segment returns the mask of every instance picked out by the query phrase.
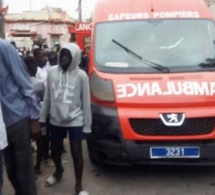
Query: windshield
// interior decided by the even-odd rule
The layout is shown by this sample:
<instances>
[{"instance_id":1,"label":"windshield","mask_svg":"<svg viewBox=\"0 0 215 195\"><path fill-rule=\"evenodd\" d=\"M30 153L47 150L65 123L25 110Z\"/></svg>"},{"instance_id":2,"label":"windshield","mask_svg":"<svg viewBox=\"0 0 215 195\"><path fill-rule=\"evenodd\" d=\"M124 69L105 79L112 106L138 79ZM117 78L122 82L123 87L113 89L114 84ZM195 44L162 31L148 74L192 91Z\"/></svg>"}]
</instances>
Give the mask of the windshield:
<instances>
[{"instance_id":1,"label":"windshield","mask_svg":"<svg viewBox=\"0 0 215 195\"><path fill-rule=\"evenodd\" d=\"M128 55L133 53L132 52L141 57L141 58L163 67L167 67L171 72L184 71L198 71L204 68L200 65L207 63L209 59L214 59L215 55L215 30L214 23L210 20L155 20L133 21L129 21L105 23L98 24L96 27L95 48L95 61L98 69L113 72L159 72L159 70L149 66L143 60L139 60L133 55ZM121 44L124 47L119 46L116 42Z\"/></svg>"}]
</instances>

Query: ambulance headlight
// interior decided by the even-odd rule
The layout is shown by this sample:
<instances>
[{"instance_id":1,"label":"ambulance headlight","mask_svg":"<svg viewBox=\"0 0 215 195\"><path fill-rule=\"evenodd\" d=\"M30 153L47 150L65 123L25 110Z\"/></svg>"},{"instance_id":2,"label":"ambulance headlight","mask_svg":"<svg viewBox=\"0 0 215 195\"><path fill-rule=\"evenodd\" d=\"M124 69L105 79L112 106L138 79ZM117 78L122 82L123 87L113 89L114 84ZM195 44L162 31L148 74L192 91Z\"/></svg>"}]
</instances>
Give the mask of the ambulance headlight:
<instances>
[{"instance_id":1,"label":"ambulance headlight","mask_svg":"<svg viewBox=\"0 0 215 195\"><path fill-rule=\"evenodd\" d=\"M94 71L90 77L90 86L91 94L94 98L99 100L102 101L111 102L115 102L115 98L114 93L112 80L100 78Z\"/></svg>"}]
</instances>

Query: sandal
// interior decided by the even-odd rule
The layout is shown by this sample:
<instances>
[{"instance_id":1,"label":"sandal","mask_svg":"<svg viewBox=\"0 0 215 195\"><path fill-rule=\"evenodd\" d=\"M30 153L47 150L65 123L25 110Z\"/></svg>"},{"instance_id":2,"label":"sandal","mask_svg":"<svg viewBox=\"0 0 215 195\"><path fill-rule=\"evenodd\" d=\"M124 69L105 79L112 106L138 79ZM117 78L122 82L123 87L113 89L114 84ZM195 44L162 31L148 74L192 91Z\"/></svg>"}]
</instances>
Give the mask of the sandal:
<instances>
[{"instance_id":1,"label":"sandal","mask_svg":"<svg viewBox=\"0 0 215 195\"><path fill-rule=\"evenodd\" d=\"M79 195L89 195L86 191L82 191L77 194Z\"/></svg>"},{"instance_id":2,"label":"sandal","mask_svg":"<svg viewBox=\"0 0 215 195\"><path fill-rule=\"evenodd\" d=\"M49 187L53 186L58 183L61 179L62 178L56 178L56 177L52 175L53 176L51 176L47 179L45 183L45 187Z\"/></svg>"}]
</instances>

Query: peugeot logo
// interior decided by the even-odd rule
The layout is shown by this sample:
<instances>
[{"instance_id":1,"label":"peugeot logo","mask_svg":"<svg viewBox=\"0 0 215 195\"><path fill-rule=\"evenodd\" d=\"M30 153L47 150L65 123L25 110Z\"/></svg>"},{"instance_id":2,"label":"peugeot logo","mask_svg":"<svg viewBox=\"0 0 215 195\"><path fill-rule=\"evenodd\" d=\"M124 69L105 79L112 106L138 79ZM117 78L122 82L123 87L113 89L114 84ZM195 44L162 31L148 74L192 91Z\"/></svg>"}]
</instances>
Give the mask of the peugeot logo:
<instances>
[{"instance_id":1,"label":"peugeot logo","mask_svg":"<svg viewBox=\"0 0 215 195\"><path fill-rule=\"evenodd\" d=\"M160 114L160 117L163 123L167 126L181 126L183 123L185 118L185 114L183 113L162 113L164 114Z\"/></svg>"}]
</instances>

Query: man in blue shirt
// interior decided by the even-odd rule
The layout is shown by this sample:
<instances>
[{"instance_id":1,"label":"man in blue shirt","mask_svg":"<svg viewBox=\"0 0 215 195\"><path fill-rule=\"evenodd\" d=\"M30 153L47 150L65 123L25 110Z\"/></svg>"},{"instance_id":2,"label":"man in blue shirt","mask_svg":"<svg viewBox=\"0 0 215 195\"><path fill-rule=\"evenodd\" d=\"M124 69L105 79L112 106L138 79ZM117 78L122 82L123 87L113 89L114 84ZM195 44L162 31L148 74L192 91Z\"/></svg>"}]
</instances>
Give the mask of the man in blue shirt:
<instances>
[{"instance_id":1,"label":"man in blue shirt","mask_svg":"<svg viewBox=\"0 0 215 195\"><path fill-rule=\"evenodd\" d=\"M0 97L2 105L3 118L6 126L8 141L8 147L5 149L4 154L6 167L9 179L14 187L16 195L37 195L36 186L33 166L31 146L31 136L39 136L40 130L40 126L38 122L39 116L39 111L32 83L26 67L24 63L10 42L0 39Z\"/></svg>"}]
</instances>

